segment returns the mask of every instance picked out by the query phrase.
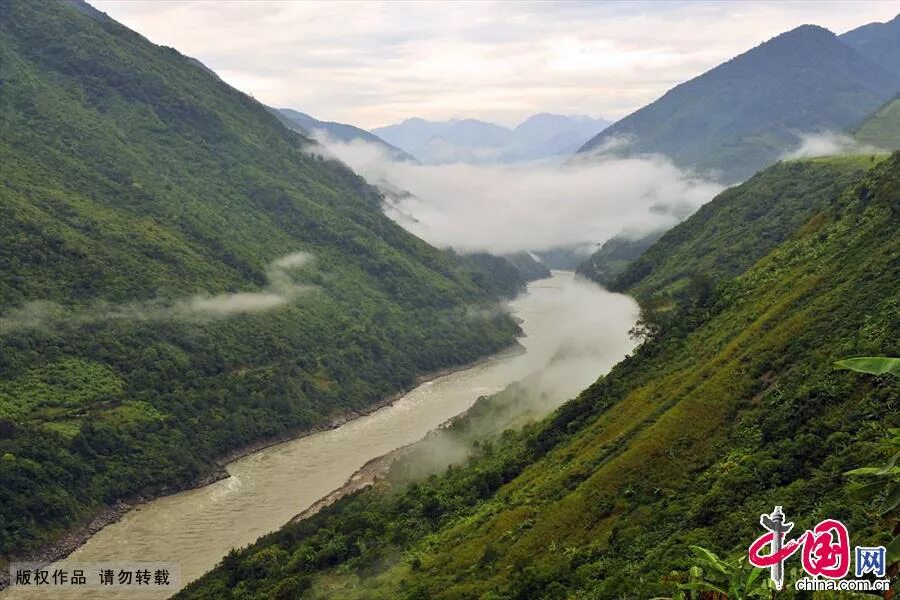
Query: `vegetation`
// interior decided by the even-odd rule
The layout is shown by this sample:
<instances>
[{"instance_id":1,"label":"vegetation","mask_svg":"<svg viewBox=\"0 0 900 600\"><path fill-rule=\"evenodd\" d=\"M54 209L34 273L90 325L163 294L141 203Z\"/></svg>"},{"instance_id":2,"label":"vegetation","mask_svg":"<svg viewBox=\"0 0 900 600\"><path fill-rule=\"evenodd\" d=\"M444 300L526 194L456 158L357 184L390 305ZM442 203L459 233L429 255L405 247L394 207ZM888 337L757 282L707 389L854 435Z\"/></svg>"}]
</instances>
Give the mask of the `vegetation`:
<instances>
[{"instance_id":1,"label":"vegetation","mask_svg":"<svg viewBox=\"0 0 900 600\"><path fill-rule=\"evenodd\" d=\"M716 279L738 275L795 233L798 228L824 207L832 203L852 184L859 181L868 168L884 157L877 156L852 156L786 161L760 172L743 185L728 189L700 208L692 217L665 233L662 238L609 283L610 289L618 291L626 290L644 299L654 295L677 295L683 292L693 275L699 274Z\"/></svg>"},{"instance_id":2,"label":"vegetation","mask_svg":"<svg viewBox=\"0 0 900 600\"><path fill-rule=\"evenodd\" d=\"M874 62L897 75L900 75L900 66L897 59L897 40L900 35L900 14L898 14L888 22L875 22L864 25L840 35L840 39Z\"/></svg>"},{"instance_id":3,"label":"vegetation","mask_svg":"<svg viewBox=\"0 0 900 600\"><path fill-rule=\"evenodd\" d=\"M854 131L854 138L861 143L888 150L894 150L900 148L900 94L881 107L871 115L866 118Z\"/></svg>"},{"instance_id":4,"label":"vegetation","mask_svg":"<svg viewBox=\"0 0 900 600\"><path fill-rule=\"evenodd\" d=\"M332 139L343 143L364 142L380 147L392 160L406 162L418 162L414 157L400 149L389 144L377 136L367 131L354 126L335 122L317 120L309 115L292 109L279 109L269 108L273 115L290 128L312 137L316 132L323 131Z\"/></svg>"},{"instance_id":5,"label":"vegetation","mask_svg":"<svg viewBox=\"0 0 900 600\"><path fill-rule=\"evenodd\" d=\"M827 30L811 25L805 25L774 38L669 91L659 99L617 122L586 143L579 153L606 152L633 155L656 153L666 155L681 167L712 174L727 182L736 182L745 179L799 145L799 135L827 131L846 131L875 110L900 90L898 75L877 64ZM896 65L896 41L881 45Z\"/></svg>"},{"instance_id":6,"label":"vegetation","mask_svg":"<svg viewBox=\"0 0 900 600\"><path fill-rule=\"evenodd\" d=\"M504 255L505 259L515 266L525 280L530 281L551 277L551 272L549 268L530 254L524 251L511 254Z\"/></svg>"},{"instance_id":7,"label":"vegetation","mask_svg":"<svg viewBox=\"0 0 900 600\"><path fill-rule=\"evenodd\" d=\"M799 530L831 516L848 524L854 544L888 544L893 522L881 512L883 493L861 496L850 470L887 460L885 443L900 424L900 386L891 374L862 377L832 364L848 356L897 356L900 351L900 238L900 156L899 152L852 181L791 234L734 276L724 269L687 287L684 294L666 298L666 308L646 317L646 338L635 354L546 419L475 444L467 463L408 485L391 479L335 504L309 520L285 528L230 556L217 568L182 592L181 598L644 598L685 595L705 583L757 597L765 578L726 556L741 555L759 534L758 516L782 504ZM752 194L754 186L768 187L772 174L820 168L821 161L780 165L739 187L734 194ZM651 270L653 280L672 281L681 275L677 264L662 262ZM688 220L714 224L724 222L710 215L697 215ZM708 251L730 257L733 249L725 243ZM815 187L827 186L822 178L800 179ZM710 226L709 235L733 236ZM795 595L787 588L778 598Z\"/></svg>"},{"instance_id":8,"label":"vegetation","mask_svg":"<svg viewBox=\"0 0 900 600\"><path fill-rule=\"evenodd\" d=\"M512 298L525 289L526 282L551 276L551 271L525 253L503 256L498 256L487 253L462 254L461 259L472 279L481 287L500 297ZM450 255L456 254L451 250L446 250Z\"/></svg>"},{"instance_id":9,"label":"vegetation","mask_svg":"<svg viewBox=\"0 0 900 600\"><path fill-rule=\"evenodd\" d=\"M593 281L605 287L609 287L613 282L620 275L664 234L666 230L660 230L635 239L630 239L618 236L609 239L595 252L577 267L576 273Z\"/></svg>"},{"instance_id":10,"label":"vegetation","mask_svg":"<svg viewBox=\"0 0 900 600\"><path fill-rule=\"evenodd\" d=\"M249 444L328 424L340 413L364 409L395 391L411 386L418 374L467 362L510 345L518 329L511 318L485 308L497 299L476 267L427 245L383 216L378 194L344 166L307 154L309 140L286 128L257 101L229 87L195 61L148 41L80 2L0 2L0 121L0 195L0 561L28 554L117 500L175 490L210 475L219 456Z\"/></svg>"},{"instance_id":11,"label":"vegetation","mask_svg":"<svg viewBox=\"0 0 900 600\"><path fill-rule=\"evenodd\" d=\"M842 360L835 363L838 367L860 372L877 375L881 375L889 373L894 375L900 377L900 358L882 357L857 357Z\"/></svg>"}]
</instances>

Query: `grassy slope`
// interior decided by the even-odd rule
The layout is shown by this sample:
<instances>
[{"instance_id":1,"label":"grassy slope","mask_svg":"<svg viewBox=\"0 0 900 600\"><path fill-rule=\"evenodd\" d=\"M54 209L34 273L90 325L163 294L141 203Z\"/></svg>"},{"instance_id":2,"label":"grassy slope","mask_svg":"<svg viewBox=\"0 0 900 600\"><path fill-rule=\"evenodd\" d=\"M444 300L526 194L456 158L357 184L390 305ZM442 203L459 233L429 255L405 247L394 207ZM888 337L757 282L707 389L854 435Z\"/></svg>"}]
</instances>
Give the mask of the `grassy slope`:
<instances>
[{"instance_id":1,"label":"grassy slope","mask_svg":"<svg viewBox=\"0 0 900 600\"><path fill-rule=\"evenodd\" d=\"M889 150L894 150L900 148L900 95L891 100L881 107L872 115L867 118L853 133L855 139L861 143Z\"/></svg>"},{"instance_id":2,"label":"grassy slope","mask_svg":"<svg viewBox=\"0 0 900 600\"><path fill-rule=\"evenodd\" d=\"M692 563L686 546L695 542L725 554L741 554L758 534L758 515L781 503L801 530L828 516L845 520L856 543L883 541L889 530L870 505L855 497L842 472L878 460L876 446L888 427L898 427L900 391L894 379L866 377L833 368L833 360L847 356L900 353L900 238L900 152L831 200L789 238L735 278L723 277L711 301L685 305L656 338L545 421L481 446L470 464L403 489L385 488L363 492L305 523L287 528L234 556L182 595L188 598L314 597L369 598L615 598L669 594ZM768 180L764 174L737 189L742 194Z\"/></svg>"},{"instance_id":3,"label":"grassy slope","mask_svg":"<svg viewBox=\"0 0 900 600\"><path fill-rule=\"evenodd\" d=\"M19 329L3 320L0 356L0 558L33 550L102 506L121 498L176 489L210 472L214 458L231 449L272 436L325 423L338 413L364 407L413 382L416 374L469 361L510 344L516 328L509 317L475 319L471 307L495 298L473 280L470 266L425 244L383 216L378 195L347 168L304 153L308 141L282 126L264 107L172 49L155 46L135 33L91 11L58 2L0 2L0 124L0 316L8 317L32 301L50 301L71 317L39 329ZM261 291L271 261L298 250L313 254L315 263L291 275L319 291L278 310L223 319L143 320L148 309L196 295ZM131 319L99 319L98 314L127 312Z\"/></svg>"}]
</instances>

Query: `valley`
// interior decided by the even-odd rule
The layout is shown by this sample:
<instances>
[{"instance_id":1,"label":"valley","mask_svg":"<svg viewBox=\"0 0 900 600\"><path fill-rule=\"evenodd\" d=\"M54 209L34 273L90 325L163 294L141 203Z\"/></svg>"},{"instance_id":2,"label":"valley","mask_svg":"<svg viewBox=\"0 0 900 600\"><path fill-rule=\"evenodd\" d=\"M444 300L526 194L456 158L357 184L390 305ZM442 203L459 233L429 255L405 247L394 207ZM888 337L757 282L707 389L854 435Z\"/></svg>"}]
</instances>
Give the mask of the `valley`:
<instances>
[{"instance_id":1,"label":"valley","mask_svg":"<svg viewBox=\"0 0 900 600\"><path fill-rule=\"evenodd\" d=\"M61 562L51 564L50 569L110 562L134 563L149 560L179 564L182 585L210 570L231 548L239 548L284 525L291 518L340 486L368 461L418 441L432 430L467 410L479 397L497 393L513 382L549 368L564 370L588 358L598 369L609 368L630 350L633 343L627 334L637 315L636 305L624 296L610 294L595 286L575 283L571 273L557 272L552 277L531 283L527 292L511 303L512 314L522 321L521 348L509 350L473 366L423 382L385 407L332 428L257 451L226 465L228 476L212 484L150 501L127 512L121 520L106 527ZM610 325L581 340L594 351L589 355L575 352L549 366L565 339L562 334L571 325L597 319L589 313L601 305ZM566 399L571 392L589 383L590 373L582 371L581 380L567 381L565 386L554 384L541 411L546 411ZM46 594L11 591L1 598L43 598ZM105 592L104 597L119 597Z\"/></svg>"},{"instance_id":2,"label":"valley","mask_svg":"<svg viewBox=\"0 0 900 600\"><path fill-rule=\"evenodd\" d=\"M145 597L208 600L828 600L845 597L810 585L867 588L886 600L900 592L900 16L889 2L651 2L506 3L158 2L151 0L0 0L0 599Z\"/></svg>"}]
</instances>

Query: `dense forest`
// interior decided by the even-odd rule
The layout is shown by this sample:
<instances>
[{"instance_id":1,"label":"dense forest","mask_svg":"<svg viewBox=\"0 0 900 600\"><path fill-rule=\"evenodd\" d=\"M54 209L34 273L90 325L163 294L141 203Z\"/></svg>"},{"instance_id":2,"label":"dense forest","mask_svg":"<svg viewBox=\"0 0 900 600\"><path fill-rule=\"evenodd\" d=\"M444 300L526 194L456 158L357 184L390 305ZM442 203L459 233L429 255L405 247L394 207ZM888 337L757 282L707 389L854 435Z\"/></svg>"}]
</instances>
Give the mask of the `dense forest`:
<instances>
[{"instance_id":1,"label":"dense forest","mask_svg":"<svg viewBox=\"0 0 900 600\"><path fill-rule=\"evenodd\" d=\"M211 475L220 456L250 444L329 424L344 412L359 411L410 385L424 373L469 362L513 343L519 327L503 313L472 310L515 293L524 284L511 264L492 264L489 274L475 262L432 248L382 215L380 194L339 162L322 159L312 141L283 126L263 105L224 83L196 61L150 42L81 2L33 2L16 0L0 2L0 192L0 561L25 557L118 500L176 490ZM502 268L503 280L490 275Z\"/></svg>"},{"instance_id":2,"label":"dense forest","mask_svg":"<svg viewBox=\"0 0 900 600\"><path fill-rule=\"evenodd\" d=\"M759 535L759 516L782 504L800 531L827 517L848 524L854 544L888 544L897 513L880 514L885 487L863 485L849 470L886 463L889 429L900 427L900 382L890 374L868 375L837 368L836 361L850 356L900 355L900 151L886 160L834 159L779 164L720 197L707 211L689 218L681 230L691 235L660 240L674 253L704 237L715 240L692 268L710 270L684 273L679 262L653 261L644 277L644 314L634 333L644 340L634 354L546 419L473 442L467 462L411 482L403 474L412 466L401 459L388 479L226 557L219 567L182 591L180 598L551 598L672 597L703 575L691 546L703 546L728 560L746 555L748 545ZM730 218L733 198L743 198L764 222L781 210L765 200L771 196L801 198L814 189L822 198L790 232L775 232ZM751 236L766 252L736 261L730 240ZM512 388L492 401L511 403ZM793 597L789 588L779 598Z\"/></svg>"}]
</instances>

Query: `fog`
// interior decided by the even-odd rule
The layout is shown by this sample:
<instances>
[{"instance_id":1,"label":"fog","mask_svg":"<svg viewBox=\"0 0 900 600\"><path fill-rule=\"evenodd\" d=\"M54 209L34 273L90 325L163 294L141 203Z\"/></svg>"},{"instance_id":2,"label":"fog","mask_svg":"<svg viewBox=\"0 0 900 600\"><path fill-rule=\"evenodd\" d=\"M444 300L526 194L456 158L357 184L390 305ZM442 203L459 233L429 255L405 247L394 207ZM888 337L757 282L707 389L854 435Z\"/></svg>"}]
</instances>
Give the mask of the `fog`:
<instances>
[{"instance_id":1,"label":"fog","mask_svg":"<svg viewBox=\"0 0 900 600\"><path fill-rule=\"evenodd\" d=\"M528 352L509 363L515 365L515 375L508 378L514 382L496 395L480 399L470 411L472 417L462 431L439 431L408 451L392 476L402 479L419 477L464 460L472 451L472 441L544 416L581 392L633 350L635 343L628 333L638 317L639 307L631 297L606 291L594 283L557 272L553 279L531 283L527 294L511 304L526 321L528 334L522 341ZM553 318L537 318L536 315L553 315Z\"/></svg>"},{"instance_id":2,"label":"fog","mask_svg":"<svg viewBox=\"0 0 900 600\"><path fill-rule=\"evenodd\" d=\"M228 317L234 315L261 312L276 309L294 301L300 296L315 290L314 286L301 285L294 282L291 272L312 263L312 256L304 252L296 252L279 258L270 263L266 271L268 282L263 291L214 294L199 294L171 301L156 299L140 302L117 304L100 301L85 309L69 309L53 302L40 300L30 302L0 317L0 330L7 332L28 329L38 329L62 325L79 326L109 321L165 321L180 320L201 321Z\"/></svg>"},{"instance_id":3,"label":"fog","mask_svg":"<svg viewBox=\"0 0 900 600\"><path fill-rule=\"evenodd\" d=\"M341 143L317 134L322 145L312 151L342 160L371 183L381 188L387 195L386 214L413 233L439 247L450 246L460 251L486 251L500 254L526 250L540 251L558 247L583 246L590 249L624 230L636 235L672 226L722 190L721 184L682 171L662 156L631 158L603 157L566 165L544 162L509 165L473 165L469 164L425 165L393 161L381 147L363 142Z\"/></svg>"},{"instance_id":4,"label":"fog","mask_svg":"<svg viewBox=\"0 0 900 600\"><path fill-rule=\"evenodd\" d=\"M787 159L810 158L824 156L846 154L866 154L883 153L884 151L869 145L861 144L846 134L834 132L821 132L823 133L801 135L798 147L786 153L782 158Z\"/></svg>"}]
</instances>

